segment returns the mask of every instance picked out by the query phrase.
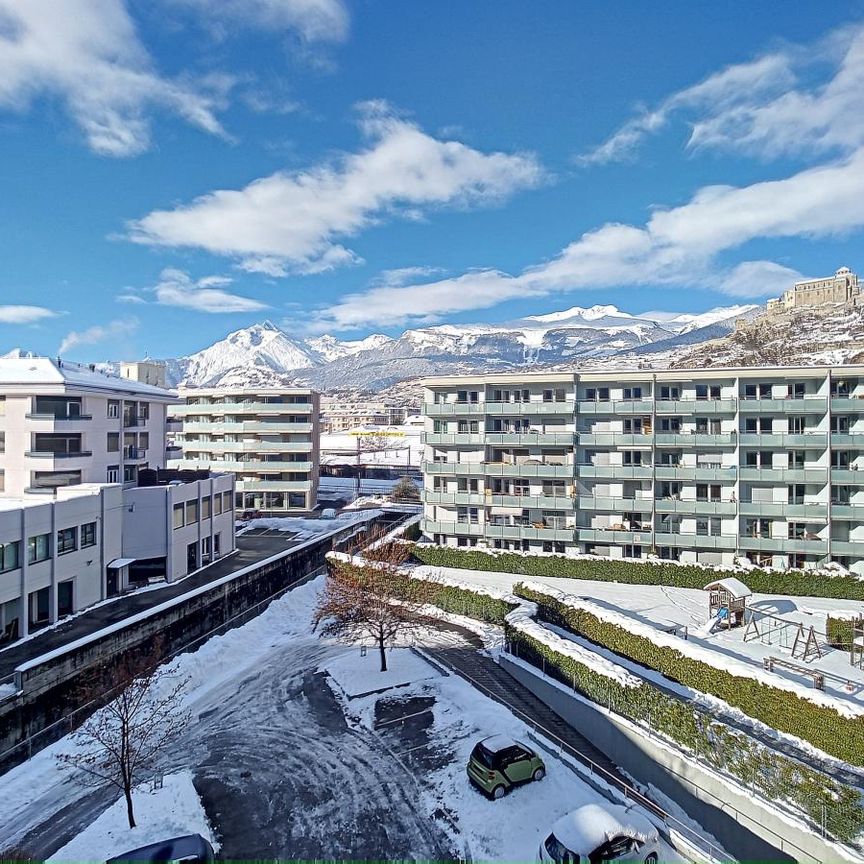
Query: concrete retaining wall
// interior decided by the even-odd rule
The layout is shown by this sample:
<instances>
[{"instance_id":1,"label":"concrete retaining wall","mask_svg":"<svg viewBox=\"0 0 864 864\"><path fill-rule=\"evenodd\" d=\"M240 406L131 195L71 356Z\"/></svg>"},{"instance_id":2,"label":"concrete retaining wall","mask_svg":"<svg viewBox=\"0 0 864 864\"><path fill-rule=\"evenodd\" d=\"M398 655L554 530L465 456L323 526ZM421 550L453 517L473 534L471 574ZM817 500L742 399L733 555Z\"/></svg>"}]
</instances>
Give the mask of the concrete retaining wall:
<instances>
[{"instance_id":1,"label":"concrete retaining wall","mask_svg":"<svg viewBox=\"0 0 864 864\"><path fill-rule=\"evenodd\" d=\"M641 730L614 714L577 695L568 692L539 671L511 660L502 653L499 663L504 669L608 756L640 785L656 787L681 807L689 816L717 839L726 850L742 861L815 861L833 864L844 859L838 848L762 806L744 790L736 791L733 780L727 783L709 771L647 737ZM850 855L847 860L860 860Z\"/></svg>"},{"instance_id":2,"label":"concrete retaining wall","mask_svg":"<svg viewBox=\"0 0 864 864\"><path fill-rule=\"evenodd\" d=\"M357 533L357 524L309 541L170 600L91 635L19 666L15 674L18 695L0 702L0 774L71 731L96 709L99 703L90 703L91 694L110 691L118 666L129 651L151 656L156 649L169 656L192 646L192 650L208 638L239 626L262 612L277 592L300 584L324 566L326 553L340 548ZM370 531L375 523L391 520L381 517L363 523Z\"/></svg>"}]
</instances>

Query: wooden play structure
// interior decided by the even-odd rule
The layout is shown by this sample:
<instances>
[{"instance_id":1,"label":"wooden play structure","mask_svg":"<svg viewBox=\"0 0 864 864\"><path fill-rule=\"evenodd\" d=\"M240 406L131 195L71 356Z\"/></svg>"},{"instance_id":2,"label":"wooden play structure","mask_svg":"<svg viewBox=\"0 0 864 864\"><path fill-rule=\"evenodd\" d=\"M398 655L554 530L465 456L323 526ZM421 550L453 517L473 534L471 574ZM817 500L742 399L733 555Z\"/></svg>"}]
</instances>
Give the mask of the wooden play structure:
<instances>
[{"instance_id":1,"label":"wooden play structure","mask_svg":"<svg viewBox=\"0 0 864 864\"><path fill-rule=\"evenodd\" d=\"M733 577L726 577L705 585L704 590L709 592L709 622L712 626L727 629L741 625L744 619L744 614L747 608L747 598L753 594L744 583Z\"/></svg>"},{"instance_id":2,"label":"wooden play structure","mask_svg":"<svg viewBox=\"0 0 864 864\"><path fill-rule=\"evenodd\" d=\"M792 657L806 662L812 660L821 658L823 654L815 628L811 625L806 627L802 622L791 621L776 614L760 611L751 607L746 609L744 616L746 626L743 636L743 641L758 640L764 644L776 645L791 650Z\"/></svg>"}]
</instances>

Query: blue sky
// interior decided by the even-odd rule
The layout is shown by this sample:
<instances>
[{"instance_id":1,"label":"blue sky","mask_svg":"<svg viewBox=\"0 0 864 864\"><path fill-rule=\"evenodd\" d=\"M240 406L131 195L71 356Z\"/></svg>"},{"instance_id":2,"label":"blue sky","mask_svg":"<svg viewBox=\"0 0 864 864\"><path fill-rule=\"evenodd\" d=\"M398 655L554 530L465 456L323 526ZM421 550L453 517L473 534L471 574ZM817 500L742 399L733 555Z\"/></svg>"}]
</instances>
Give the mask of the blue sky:
<instances>
[{"instance_id":1,"label":"blue sky","mask_svg":"<svg viewBox=\"0 0 864 864\"><path fill-rule=\"evenodd\" d=\"M434 323L506 320L581 305L613 303L628 311L695 311L772 297L798 277L827 274L843 264L864 271L864 2L582 3L495 0L420 2L303 0L0 0L0 350L18 346L80 360L188 354L240 327L269 317L300 337L330 332L347 339Z\"/></svg>"}]
</instances>

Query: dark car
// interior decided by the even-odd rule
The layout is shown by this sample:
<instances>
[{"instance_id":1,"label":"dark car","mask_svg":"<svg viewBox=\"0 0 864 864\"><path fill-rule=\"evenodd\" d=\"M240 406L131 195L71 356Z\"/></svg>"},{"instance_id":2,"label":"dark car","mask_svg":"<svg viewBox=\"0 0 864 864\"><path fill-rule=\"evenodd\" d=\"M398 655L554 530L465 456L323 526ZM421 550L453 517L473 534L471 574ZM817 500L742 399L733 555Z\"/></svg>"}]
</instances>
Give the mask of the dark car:
<instances>
[{"instance_id":1,"label":"dark car","mask_svg":"<svg viewBox=\"0 0 864 864\"><path fill-rule=\"evenodd\" d=\"M214 851L211 845L205 838L198 834L192 834L165 840L132 850L110 859L106 864L132 864L132 862L188 862L188 864L204 864L215 861Z\"/></svg>"}]
</instances>

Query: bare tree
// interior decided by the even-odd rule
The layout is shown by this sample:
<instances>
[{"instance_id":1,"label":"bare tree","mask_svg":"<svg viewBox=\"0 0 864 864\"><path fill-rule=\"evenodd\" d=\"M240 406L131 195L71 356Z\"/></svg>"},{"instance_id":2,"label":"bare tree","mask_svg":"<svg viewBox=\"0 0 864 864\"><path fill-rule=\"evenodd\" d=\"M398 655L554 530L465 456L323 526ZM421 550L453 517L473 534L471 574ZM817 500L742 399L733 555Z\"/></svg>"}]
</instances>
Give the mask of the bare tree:
<instances>
[{"instance_id":1,"label":"bare tree","mask_svg":"<svg viewBox=\"0 0 864 864\"><path fill-rule=\"evenodd\" d=\"M328 560L328 576L314 616L315 629L321 624L321 633L346 642L354 642L368 637L374 641L379 651L381 672L387 671L386 649L401 635L423 625L423 607L431 603L437 591L435 581L412 579L403 567L411 553L406 544L388 543L367 551L364 558L352 557L351 561Z\"/></svg>"},{"instance_id":2,"label":"bare tree","mask_svg":"<svg viewBox=\"0 0 864 864\"><path fill-rule=\"evenodd\" d=\"M129 827L135 828L132 793L142 774L153 768L158 756L189 724L190 713L181 708L181 697L188 682L187 678L172 679L159 664L162 657L161 645L148 657L137 657L129 653L113 676L119 695L88 718L73 734L75 751L57 756L61 764L74 770L83 783L96 786L109 785L117 787L125 797ZM99 698L99 693L84 693L92 699Z\"/></svg>"},{"instance_id":3,"label":"bare tree","mask_svg":"<svg viewBox=\"0 0 864 864\"><path fill-rule=\"evenodd\" d=\"M365 453L385 451L392 448L391 436L386 432L377 430L368 432L358 436L358 450Z\"/></svg>"},{"instance_id":4,"label":"bare tree","mask_svg":"<svg viewBox=\"0 0 864 864\"><path fill-rule=\"evenodd\" d=\"M416 502L420 500L420 493L418 487L411 477L404 475L394 487L392 493L392 497L394 501L403 501Z\"/></svg>"}]
</instances>

